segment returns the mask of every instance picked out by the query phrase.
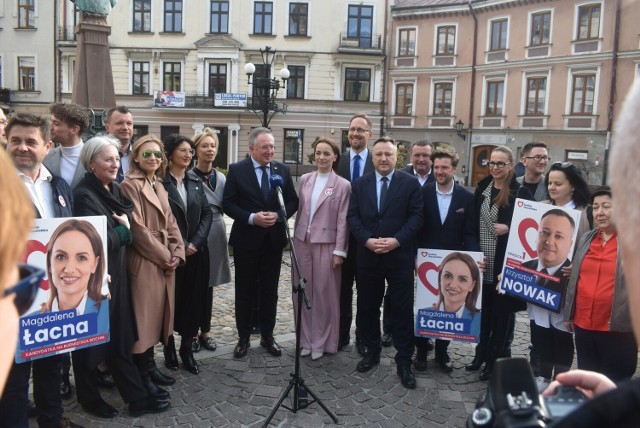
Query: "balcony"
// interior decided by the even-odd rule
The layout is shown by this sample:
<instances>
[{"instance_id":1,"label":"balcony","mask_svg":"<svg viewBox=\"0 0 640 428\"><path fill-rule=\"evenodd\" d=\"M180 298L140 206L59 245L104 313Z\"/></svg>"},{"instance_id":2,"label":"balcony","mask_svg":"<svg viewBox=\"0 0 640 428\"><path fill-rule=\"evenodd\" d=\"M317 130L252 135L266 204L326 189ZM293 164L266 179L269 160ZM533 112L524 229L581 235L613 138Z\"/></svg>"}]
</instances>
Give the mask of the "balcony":
<instances>
[{"instance_id":1,"label":"balcony","mask_svg":"<svg viewBox=\"0 0 640 428\"><path fill-rule=\"evenodd\" d=\"M350 37L347 33L340 33L338 52L343 53L355 53L382 54L381 34L375 34L367 36L363 35L354 37Z\"/></svg>"},{"instance_id":2,"label":"balcony","mask_svg":"<svg viewBox=\"0 0 640 428\"><path fill-rule=\"evenodd\" d=\"M185 95L185 108L204 109L214 109L214 97L205 95L195 95Z\"/></svg>"}]
</instances>

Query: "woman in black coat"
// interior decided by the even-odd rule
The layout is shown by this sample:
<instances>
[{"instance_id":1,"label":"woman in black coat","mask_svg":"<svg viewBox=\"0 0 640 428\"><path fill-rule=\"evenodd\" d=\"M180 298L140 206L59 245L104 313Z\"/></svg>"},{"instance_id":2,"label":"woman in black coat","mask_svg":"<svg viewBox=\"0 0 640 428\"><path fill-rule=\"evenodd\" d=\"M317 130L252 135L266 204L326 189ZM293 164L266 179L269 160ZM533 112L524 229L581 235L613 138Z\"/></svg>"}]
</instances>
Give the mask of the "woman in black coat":
<instances>
[{"instance_id":1,"label":"woman in black coat","mask_svg":"<svg viewBox=\"0 0 640 428\"><path fill-rule=\"evenodd\" d=\"M200 318L198 309L205 298L209 282L209 268L208 235L214 217L204 191L204 185L198 176L192 171L188 171L195 153L194 144L188 137L172 134L165 138L164 143L166 155L169 160L169 174L164 175L163 184L168 194L170 206L183 238L186 256L186 263L176 269L175 294L176 303L174 329L182 336L179 353L184 366L190 372L198 374L199 370L191 346L192 338L197 336ZM166 367L177 370L178 366L173 336L170 336L167 344L164 349Z\"/></svg>"},{"instance_id":2,"label":"woman in black coat","mask_svg":"<svg viewBox=\"0 0 640 428\"><path fill-rule=\"evenodd\" d=\"M80 156L81 161L88 172L73 191L74 205L74 216L107 216L107 252L110 298L109 303L110 341L106 344L80 350L73 352L73 363L79 402L87 412L99 417L112 417L118 414L116 410L101 398L98 388L97 366L101 361L105 360L124 401L129 404L129 413L133 416L139 416L145 413L156 413L169 409L169 403L163 400L169 397L151 395L144 386L138 370L133 362L131 349L137 335L126 264L126 247L133 241L129 226L129 220L133 207L132 202L122 195L118 183L115 181L119 165L119 141L107 137L95 137L85 143Z\"/></svg>"}]
</instances>

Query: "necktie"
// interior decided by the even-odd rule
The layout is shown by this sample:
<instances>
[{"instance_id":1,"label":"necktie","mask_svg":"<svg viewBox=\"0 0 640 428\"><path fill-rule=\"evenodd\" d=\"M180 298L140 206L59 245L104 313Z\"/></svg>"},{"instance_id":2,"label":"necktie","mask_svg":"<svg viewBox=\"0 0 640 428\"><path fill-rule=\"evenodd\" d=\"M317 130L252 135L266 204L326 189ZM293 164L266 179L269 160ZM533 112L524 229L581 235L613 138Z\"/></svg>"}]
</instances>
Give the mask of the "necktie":
<instances>
[{"instance_id":1,"label":"necktie","mask_svg":"<svg viewBox=\"0 0 640 428\"><path fill-rule=\"evenodd\" d=\"M265 201L268 201L270 192L269 180L265 164L259 167L262 171L261 186L261 191L263 195Z\"/></svg>"},{"instance_id":2,"label":"necktie","mask_svg":"<svg viewBox=\"0 0 640 428\"><path fill-rule=\"evenodd\" d=\"M544 287L546 283L547 279L545 277L541 276L539 276L536 281L536 284ZM542 274L548 274L548 270L545 268L544 268L540 270L541 275Z\"/></svg>"},{"instance_id":3,"label":"necktie","mask_svg":"<svg viewBox=\"0 0 640 428\"><path fill-rule=\"evenodd\" d=\"M386 177L382 177L381 180L382 181L382 185L380 193L379 208L378 206L380 212L384 206L388 189L388 178Z\"/></svg>"},{"instance_id":4,"label":"necktie","mask_svg":"<svg viewBox=\"0 0 640 428\"><path fill-rule=\"evenodd\" d=\"M356 179L360 177L360 159L361 159L359 154L356 154L353 159L354 164L353 165L352 182L356 180Z\"/></svg>"}]
</instances>

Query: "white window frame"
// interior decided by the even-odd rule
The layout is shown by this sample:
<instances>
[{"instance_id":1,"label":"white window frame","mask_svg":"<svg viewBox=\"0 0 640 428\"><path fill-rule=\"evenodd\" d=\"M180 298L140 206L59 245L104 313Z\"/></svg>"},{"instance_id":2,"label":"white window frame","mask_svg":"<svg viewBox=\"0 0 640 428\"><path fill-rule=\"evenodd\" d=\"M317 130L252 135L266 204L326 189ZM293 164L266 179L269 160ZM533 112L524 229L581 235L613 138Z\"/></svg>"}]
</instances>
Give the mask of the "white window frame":
<instances>
[{"instance_id":1,"label":"white window frame","mask_svg":"<svg viewBox=\"0 0 640 428\"><path fill-rule=\"evenodd\" d=\"M286 22L286 31L285 35L288 36L290 35L289 31L289 27L290 23L289 19L290 3L307 3L307 32L306 36L299 36L293 35L290 37L311 37L312 35L311 33L312 27L311 23L312 5L311 1L301 0L295 1L297 0L289 0L286 4L286 13L287 17ZM274 12L275 10L275 0L274 2ZM291 65L296 65L295 63Z\"/></svg>"},{"instance_id":2,"label":"white window frame","mask_svg":"<svg viewBox=\"0 0 640 428\"><path fill-rule=\"evenodd\" d=\"M31 52L25 52L23 53L19 53L15 55L15 65L14 69L16 86L17 90L22 93L23 92L27 93L30 92L39 92L39 84L38 61L38 54ZM29 91L24 90L20 88L20 84L19 63L20 58L33 58L34 62L34 88Z\"/></svg>"},{"instance_id":3,"label":"white window frame","mask_svg":"<svg viewBox=\"0 0 640 428\"><path fill-rule=\"evenodd\" d=\"M129 58L128 63L129 67L128 84L128 94L135 96L140 96L143 94L133 94L133 76L134 72L133 63L136 62L147 62L149 65L149 82L148 95L153 95L154 66L153 61L151 57L147 58ZM172 62L177 62L175 61L169 61Z\"/></svg>"},{"instance_id":4,"label":"white window frame","mask_svg":"<svg viewBox=\"0 0 640 428\"><path fill-rule=\"evenodd\" d=\"M549 46L553 44L553 38L554 8L543 8L542 9L534 10L528 12L528 20L527 18L528 25L526 37L526 46L527 48L543 46ZM535 45L530 45L531 37L532 21L533 15L541 13L550 12L550 22L549 41L547 44Z\"/></svg>"},{"instance_id":5,"label":"white window frame","mask_svg":"<svg viewBox=\"0 0 640 428\"><path fill-rule=\"evenodd\" d=\"M287 63L285 61L284 66L285 68L289 69L289 66L293 66L304 67L305 72L304 75L304 94L303 98L290 98L293 100L305 100L309 99L308 95L309 85L309 75L310 63L293 63L295 62ZM287 98L287 93L286 88L283 92L284 98Z\"/></svg>"},{"instance_id":6,"label":"white window frame","mask_svg":"<svg viewBox=\"0 0 640 428\"><path fill-rule=\"evenodd\" d=\"M166 34L184 34L185 32L185 20L186 10L185 12L187 2L186 0L182 0L181 21L181 28L179 32L174 31L168 32L165 31L165 7L166 5L164 1L162 3L162 32Z\"/></svg>"},{"instance_id":7,"label":"white window frame","mask_svg":"<svg viewBox=\"0 0 640 428\"><path fill-rule=\"evenodd\" d=\"M459 23L455 22L451 22L445 23L439 23L434 26L434 31L433 52L433 56L448 56L446 55L438 55L437 51L438 47L438 29L441 27L451 27L451 26L455 27L455 36L454 51L451 55L455 57L457 54L458 47L459 27Z\"/></svg>"},{"instance_id":8,"label":"white window frame","mask_svg":"<svg viewBox=\"0 0 640 428\"><path fill-rule=\"evenodd\" d=\"M580 8L584 6L596 4L600 4L600 18L598 35L597 39L602 40L603 36L604 20L605 7L604 6L604 1L593 0L589 1L584 1L580 3L574 5L573 31L571 38L573 42L584 41L577 38L577 34L579 25L579 12Z\"/></svg>"},{"instance_id":9,"label":"white window frame","mask_svg":"<svg viewBox=\"0 0 640 428\"><path fill-rule=\"evenodd\" d=\"M418 26L404 26L398 27L396 29L395 58L411 58L417 56L419 41L419 30ZM403 30L411 30L411 29L415 30L415 36L416 36L415 40L414 51L413 55L400 56L400 49L399 45L400 41L400 31Z\"/></svg>"},{"instance_id":10,"label":"white window frame","mask_svg":"<svg viewBox=\"0 0 640 428\"><path fill-rule=\"evenodd\" d=\"M251 35L262 36L277 36L277 25L276 27L277 15L276 0L252 0L251 7ZM255 24L255 2L265 2L272 3L271 26L271 33L256 33L254 24ZM288 16L288 9L287 11L287 18Z\"/></svg>"},{"instance_id":11,"label":"white window frame","mask_svg":"<svg viewBox=\"0 0 640 428\"><path fill-rule=\"evenodd\" d=\"M416 101L417 103L416 97L418 86L418 81L417 77L412 79L403 78L397 79L393 79L393 84L392 105L393 115L402 118L412 118L412 121L416 116L416 107L417 109ZM396 109L397 105L397 84L409 84L413 85L412 98L412 114L408 115L399 115Z\"/></svg>"},{"instance_id":12,"label":"white window frame","mask_svg":"<svg viewBox=\"0 0 640 428\"><path fill-rule=\"evenodd\" d=\"M168 58L163 58L160 60L160 64L159 75L160 83L159 87L160 87L162 91L166 91L169 89L164 88L164 63L181 63L180 86L180 91L175 92L186 92L184 84L185 78L185 61L176 59Z\"/></svg>"},{"instance_id":13,"label":"white window frame","mask_svg":"<svg viewBox=\"0 0 640 428\"><path fill-rule=\"evenodd\" d=\"M508 92L508 74L505 72L498 72L500 73L487 74L483 75L483 82L481 102L481 118L500 118L504 119L505 115L506 103L506 95ZM487 86L490 81L503 81L504 83L502 104L503 108L502 114L497 116L487 116L486 113Z\"/></svg>"},{"instance_id":14,"label":"white window frame","mask_svg":"<svg viewBox=\"0 0 640 428\"><path fill-rule=\"evenodd\" d=\"M204 90L204 95L208 96L209 92L209 76L210 64L222 64L226 65L227 72L226 75L226 87L225 92L231 92L232 77L231 79L232 65L231 60L227 58L217 58L207 57L204 62L204 80L203 84Z\"/></svg>"},{"instance_id":15,"label":"white window frame","mask_svg":"<svg viewBox=\"0 0 640 428\"><path fill-rule=\"evenodd\" d=\"M526 111L527 111L528 95L527 80L530 78L546 78L545 105L543 116L548 116L549 108L549 100L551 77L551 68L541 69L523 70L522 74L521 97L520 116L535 117L537 116L527 116Z\"/></svg>"},{"instance_id":16,"label":"white window frame","mask_svg":"<svg viewBox=\"0 0 640 428\"><path fill-rule=\"evenodd\" d=\"M497 52L502 50L507 51L510 49L510 41L511 19L511 15L505 15L503 16L499 16L493 17L487 21L487 30L486 51L487 53L492 52ZM503 20L507 20L506 46L502 49L491 51L491 40L492 32L491 34L492 24L495 21L500 21Z\"/></svg>"},{"instance_id":17,"label":"white window frame","mask_svg":"<svg viewBox=\"0 0 640 428\"><path fill-rule=\"evenodd\" d=\"M140 31L134 31L134 12L133 8L134 4L134 0L131 0L129 7L129 32L135 34L145 34L148 32ZM154 9L155 9L153 0L151 0L150 3L151 7L150 14L150 22L149 26L150 28L149 32L154 33Z\"/></svg>"},{"instance_id":18,"label":"white window frame","mask_svg":"<svg viewBox=\"0 0 640 428\"><path fill-rule=\"evenodd\" d=\"M568 117L584 117L582 118L594 117L598 115L598 107L600 87L601 68L601 64L582 64L568 67L567 82L567 88L565 106L565 116ZM571 110L574 87L573 89L573 77L577 74L584 74L586 73L591 73L595 74L594 90L593 109L592 113L589 115L574 115Z\"/></svg>"},{"instance_id":19,"label":"white window frame","mask_svg":"<svg viewBox=\"0 0 640 428\"><path fill-rule=\"evenodd\" d=\"M228 0L228 9L227 25L228 31L225 33L211 33L211 23L212 25L211 18L212 14L211 5L211 1L207 0L208 2L208 11L207 30L206 34L225 34L229 35L232 33L231 30L231 22L232 8L233 0Z\"/></svg>"}]
</instances>

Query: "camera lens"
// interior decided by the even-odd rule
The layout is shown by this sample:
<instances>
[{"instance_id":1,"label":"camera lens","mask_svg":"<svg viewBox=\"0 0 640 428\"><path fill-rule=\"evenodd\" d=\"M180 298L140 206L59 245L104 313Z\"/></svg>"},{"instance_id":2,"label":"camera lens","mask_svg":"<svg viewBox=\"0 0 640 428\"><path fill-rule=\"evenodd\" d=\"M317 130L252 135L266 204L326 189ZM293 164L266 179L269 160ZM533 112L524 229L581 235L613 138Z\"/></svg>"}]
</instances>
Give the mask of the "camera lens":
<instances>
[{"instance_id":1,"label":"camera lens","mask_svg":"<svg viewBox=\"0 0 640 428\"><path fill-rule=\"evenodd\" d=\"M474 410L471 416L473 423L477 426L486 426L491 422L492 418L492 411L485 407L481 407Z\"/></svg>"}]
</instances>

